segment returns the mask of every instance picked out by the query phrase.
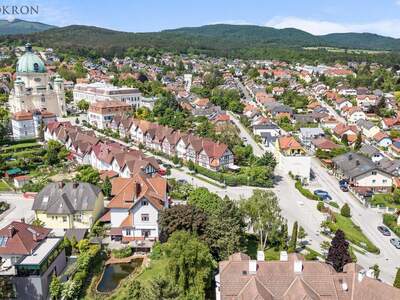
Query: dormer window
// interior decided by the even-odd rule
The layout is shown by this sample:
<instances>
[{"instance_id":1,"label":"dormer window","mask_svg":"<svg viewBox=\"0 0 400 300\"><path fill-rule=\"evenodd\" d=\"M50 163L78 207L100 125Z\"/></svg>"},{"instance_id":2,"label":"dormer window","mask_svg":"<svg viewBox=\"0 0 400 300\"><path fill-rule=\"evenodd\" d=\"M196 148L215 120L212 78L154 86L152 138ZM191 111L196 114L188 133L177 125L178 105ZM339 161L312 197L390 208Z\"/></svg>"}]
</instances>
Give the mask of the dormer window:
<instances>
[{"instance_id":1,"label":"dormer window","mask_svg":"<svg viewBox=\"0 0 400 300\"><path fill-rule=\"evenodd\" d=\"M147 200L143 200L142 202L142 206L147 206L148 205L148 201Z\"/></svg>"},{"instance_id":2,"label":"dormer window","mask_svg":"<svg viewBox=\"0 0 400 300\"><path fill-rule=\"evenodd\" d=\"M39 66L38 63L34 63L33 65L35 73L36 72L40 71L39 70Z\"/></svg>"}]
</instances>

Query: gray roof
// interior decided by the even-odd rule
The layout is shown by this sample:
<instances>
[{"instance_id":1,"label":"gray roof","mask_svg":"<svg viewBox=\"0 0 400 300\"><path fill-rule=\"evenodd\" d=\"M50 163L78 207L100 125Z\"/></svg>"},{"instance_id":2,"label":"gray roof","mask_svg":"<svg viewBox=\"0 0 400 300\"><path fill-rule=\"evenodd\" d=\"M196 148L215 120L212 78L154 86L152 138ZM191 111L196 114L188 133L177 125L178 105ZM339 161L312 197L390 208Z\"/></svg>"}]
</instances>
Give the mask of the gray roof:
<instances>
[{"instance_id":1,"label":"gray roof","mask_svg":"<svg viewBox=\"0 0 400 300\"><path fill-rule=\"evenodd\" d=\"M88 183L80 182L74 183L70 182L65 184L57 183L50 183L43 188L36 196L33 204L32 209L36 211L44 211L50 214L72 214L78 211L90 211L94 209L96 201L102 190L98 187Z\"/></svg>"},{"instance_id":2,"label":"gray roof","mask_svg":"<svg viewBox=\"0 0 400 300\"><path fill-rule=\"evenodd\" d=\"M368 130L374 127L375 126L372 122L362 119L358 120L357 123L358 127L367 129Z\"/></svg>"},{"instance_id":3,"label":"gray roof","mask_svg":"<svg viewBox=\"0 0 400 300\"><path fill-rule=\"evenodd\" d=\"M398 176L399 174L400 164L400 160L391 160L385 157L384 158L380 160L377 164L380 168L381 169L395 176Z\"/></svg>"},{"instance_id":4,"label":"gray roof","mask_svg":"<svg viewBox=\"0 0 400 300\"><path fill-rule=\"evenodd\" d=\"M291 107L284 105L279 105L279 106L272 108L272 114L274 115L278 113L288 113L292 114L293 113L293 109Z\"/></svg>"},{"instance_id":5,"label":"gray roof","mask_svg":"<svg viewBox=\"0 0 400 300\"><path fill-rule=\"evenodd\" d=\"M360 154L349 152L338 156L332 159L333 162L337 168L341 170L346 177L353 178L371 171L374 170L379 170L383 172L387 173L387 171L383 170L375 164L372 160L367 157Z\"/></svg>"},{"instance_id":6,"label":"gray roof","mask_svg":"<svg viewBox=\"0 0 400 300\"><path fill-rule=\"evenodd\" d=\"M279 128L276 124L272 123L266 123L268 124L263 124L255 125L254 124L253 129L279 129Z\"/></svg>"},{"instance_id":7,"label":"gray roof","mask_svg":"<svg viewBox=\"0 0 400 300\"><path fill-rule=\"evenodd\" d=\"M318 127L314 127L316 128L310 127L312 128L300 128L300 131L301 135L308 137L324 135L324 131L320 128Z\"/></svg>"},{"instance_id":8,"label":"gray roof","mask_svg":"<svg viewBox=\"0 0 400 300\"><path fill-rule=\"evenodd\" d=\"M379 149L369 144L363 144L359 151L360 153L370 157L380 153Z\"/></svg>"}]
</instances>

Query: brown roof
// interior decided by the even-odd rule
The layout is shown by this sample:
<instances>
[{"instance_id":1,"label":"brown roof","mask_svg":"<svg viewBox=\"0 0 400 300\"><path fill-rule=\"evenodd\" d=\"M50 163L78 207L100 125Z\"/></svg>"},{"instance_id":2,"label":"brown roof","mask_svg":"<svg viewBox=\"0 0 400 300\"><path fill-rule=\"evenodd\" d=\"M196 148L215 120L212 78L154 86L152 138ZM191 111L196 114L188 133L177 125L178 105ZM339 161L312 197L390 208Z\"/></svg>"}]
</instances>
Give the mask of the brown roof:
<instances>
[{"instance_id":1,"label":"brown roof","mask_svg":"<svg viewBox=\"0 0 400 300\"><path fill-rule=\"evenodd\" d=\"M292 149L302 149L302 147L300 144L294 137L290 136L283 136L278 138L279 147L281 150Z\"/></svg>"},{"instance_id":2,"label":"brown roof","mask_svg":"<svg viewBox=\"0 0 400 300\"><path fill-rule=\"evenodd\" d=\"M0 230L0 236L4 240L6 237L6 242L4 246L0 247L0 254L7 255L30 255L35 248L39 245L41 241L47 237L51 230L45 228L27 224L23 222L14 221L5 227Z\"/></svg>"},{"instance_id":3,"label":"brown roof","mask_svg":"<svg viewBox=\"0 0 400 300\"><path fill-rule=\"evenodd\" d=\"M129 209L133 207L138 200L145 198L154 206L158 209L164 208L164 199L166 198L167 182L165 179L158 175L151 177L141 172L135 174L132 178L116 178L112 180L112 195L115 195L108 205L108 208L122 208Z\"/></svg>"},{"instance_id":4,"label":"brown roof","mask_svg":"<svg viewBox=\"0 0 400 300\"><path fill-rule=\"evenodd\" d=\"M374 279L365 276L359 277L361 267L353 263L347 264L342 273L338 273L328 264L318 261L305 261L299 254L289 254L287 261L257 261L255 273L250 273L250 258L244 254L236 253L228 258L230 260L219 262L219 268L221 300L245 300L249 299L264 300L332 299L351 300L400 299L400 290ZM300 271L295 272L294 264L300 264Z\"/></svg>"},{"instance_id":5,"label":"brown roof","mask_svg":"<svg viewBox=\"0 0 400 300\"><path fill-rule=\"evenodd\" d=\"M324 150L331 150L339 147L341 147L330 140L326 138L322 137L320 138L319 138L312 140L312 143L316 148Z\"/></svg>"}]
</instances>

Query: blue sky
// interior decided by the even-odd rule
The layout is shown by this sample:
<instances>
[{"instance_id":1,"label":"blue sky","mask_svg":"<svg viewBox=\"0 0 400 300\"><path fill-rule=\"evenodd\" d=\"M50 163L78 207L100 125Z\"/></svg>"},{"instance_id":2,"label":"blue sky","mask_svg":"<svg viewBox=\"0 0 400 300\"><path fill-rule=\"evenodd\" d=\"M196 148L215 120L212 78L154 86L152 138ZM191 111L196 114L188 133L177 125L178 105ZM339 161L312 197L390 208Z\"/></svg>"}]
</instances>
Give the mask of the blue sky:
<instances>
[{"instance_id":1,"label":"blue sky","mask_svg":"<svg viewBox=\"0 0 400 300\"><path fill-rule=\"evenodd\" d=\"M293 27L305 30L314 34L324 34L334 32L371 32L400 38L400 0L256 0L198 0L194 1L186 0L114 0L110 1L90 0L44 0L40 1L30 0L1 1L1 5L39 5L39 15L28 17L14 16L21 18L62 26L73 24L91 25L119 30L137 32L155 31L186 26L195 26L218 23L243 24L252 24L280 28ZM0 16L0 18L7 18L7 16Z\"/></svg>"}]
</instances>

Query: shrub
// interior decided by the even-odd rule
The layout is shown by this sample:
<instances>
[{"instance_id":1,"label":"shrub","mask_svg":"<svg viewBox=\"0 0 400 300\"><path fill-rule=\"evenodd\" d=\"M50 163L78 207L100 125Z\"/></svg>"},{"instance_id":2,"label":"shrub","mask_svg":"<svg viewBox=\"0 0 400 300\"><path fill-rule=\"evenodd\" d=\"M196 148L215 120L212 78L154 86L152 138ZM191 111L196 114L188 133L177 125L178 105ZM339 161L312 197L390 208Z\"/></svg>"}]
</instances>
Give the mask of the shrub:
<instances>
[{"instance_id":1,"label":"shrub","mask_svg":"<svg viewBox=\"0 0 400 300\"><path fill-rule=\"evenodd\" d=\"M317 207L318 211L322 212L325 207L324 202L323 201L319 201L317 205Z\"/></svg>"},{"instance_id":2,"label":"shrub","mask_svg":"<svg viewBox=\"0 0 400 300\"><path fill-rule=\"evenodd\" d=\"M299 190L300 193L307 198L311 200L319 200L319 197L313 194L310 190L303 187L301 182L298 179L295 183L295 186L297 190Z\"/></svg>"},{"instance_id":3,"label":"shrub","mask_svg":"<svg viewBox=\"0 0 400 300\"><path fill-rule=\"evenodd\" d=\"M338 203L334 201L331 201L327 204L331 205L331 206L339 209L339 204Z\"/></svg>"},{"instance_id":4,"label":"shrub","mask_svg":"<svg viewBox=\"0 0 400 300\"><path fill-rule=\"evenodd\" d=\"M340 212L342 216L350 218L348 217L351 217L351 214L349 205L346 202L342 207Z\"/></svg>"},{"instance_id":5,"label":"shrub","mask_svg":"<svg viewBox=\"0 0 400 300\"><path fill-rule=\"evenodd\" d=\"M400 226L397 225L397 221L396 216L395 216L391 214L384 214L383 217L383 223L393 231L396 235L400 237Z\"/></svg>"},{"instance_id":6,"label":"shrub","mask_svg":"<svg viewBox=\"0 0 400 300\"><path fill-rule=\"evenodd\" d=\"M132 248L128 246L125 247L120 249L113 249L112 251L112 255L116 258L123 258L131 256L132 252Z\"/></svg>"}]
</instances>

